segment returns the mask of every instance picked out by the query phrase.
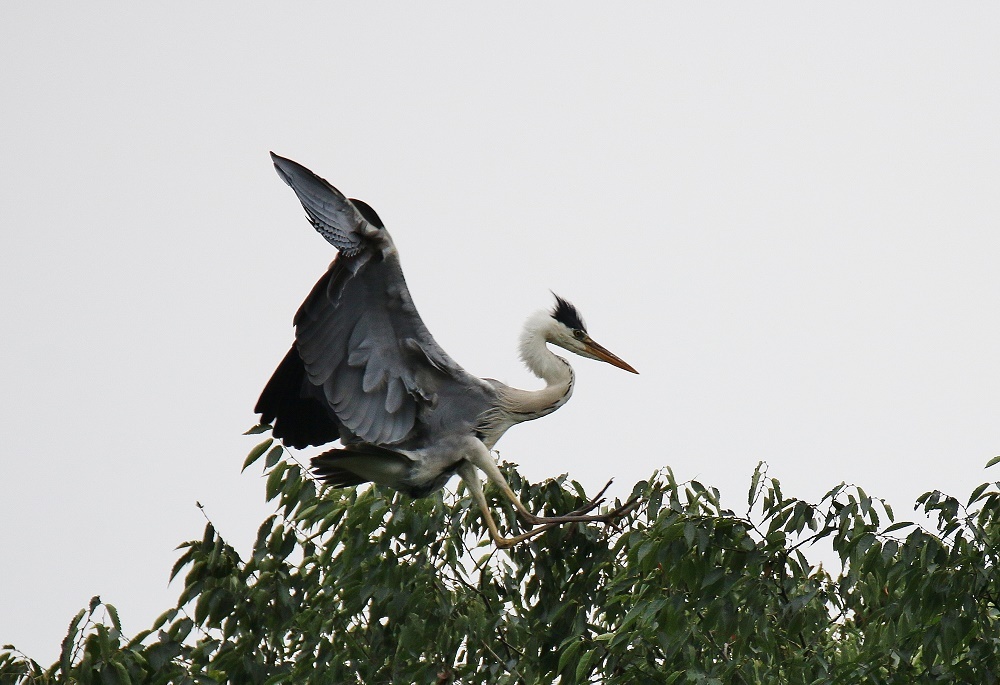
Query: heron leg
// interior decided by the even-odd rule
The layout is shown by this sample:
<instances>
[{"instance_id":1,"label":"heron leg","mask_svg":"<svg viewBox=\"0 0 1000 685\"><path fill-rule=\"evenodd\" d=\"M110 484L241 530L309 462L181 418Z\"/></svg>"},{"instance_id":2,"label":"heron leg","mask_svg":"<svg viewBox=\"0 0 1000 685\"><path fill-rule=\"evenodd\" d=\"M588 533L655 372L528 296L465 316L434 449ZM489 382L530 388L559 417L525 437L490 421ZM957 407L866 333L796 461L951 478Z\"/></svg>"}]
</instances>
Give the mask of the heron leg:
<instances>
[{"instance_id":1,"label":"heron leg","mask_svg":"<svg viewBox=\"0 0 1000 685\"><path fill-rule=\"evenodd\" d=\"M638 505L638 499L634 498L614 511L600 515L586 515L603 502L603 494L610 485L610 480L596 497L579 509L562 516L540 517L529 511L512 490L492 456L483 444L476 440L478 446L469 457L470 461L487 475L488 479L498 486L515 507L519 514L532 526L554 525L577 522L596 522L609 523L632 510Z\"/></svg>"},{"instance_id":2,"label":"heron leg","mask_svg":"<svg viewBox=\"0 0 1000 685\"><path fill-rule=\"evenodd\" d=\"M480 479L473 465L465 461L458 470L458 474L466 484L485 519L491 536L498 548L504 549L509 548L518 543L531 538L559 524L552 523L534 528L523 534L510 538L504 537L500 534L485 497Z\"/></svg>"}]
</instances>

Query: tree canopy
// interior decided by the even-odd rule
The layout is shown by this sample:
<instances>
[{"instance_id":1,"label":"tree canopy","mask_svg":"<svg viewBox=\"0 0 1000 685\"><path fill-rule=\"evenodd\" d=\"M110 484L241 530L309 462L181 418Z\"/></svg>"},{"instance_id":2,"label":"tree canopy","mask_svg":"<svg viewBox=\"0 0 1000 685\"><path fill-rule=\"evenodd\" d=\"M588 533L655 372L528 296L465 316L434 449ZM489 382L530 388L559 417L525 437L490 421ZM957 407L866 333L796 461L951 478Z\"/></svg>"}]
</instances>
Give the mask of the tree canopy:
<instances>
[{"instance_id":1,"label":"tree canopy","mask_svg":"<svg viewBox=\"0 0 1000 685\"><path fill-rule=\"evenodd\" d=\"M185 543L170 576L184 579L177 605L163 613L148 630L126 636L114 607L96 597L72 619L57 663L45 668L8 644L0 654L0 683L74 683L112 685L135 683L564 683L997 683L1000 678L1000 577L997 573L1000 507L1000 482L986 482L962 500L936 491L921 495L916 506L936 522L929 529L897 519L890 505L856 486L836 485L816 504L788 496L761 463L751 475L745 511L722 510L719 491L695 481L677 482L668 468L633 487L642 504L615 527L576 524L557 527L509 550L499 551L491 544L480 514L463 491L414 500L377 487L330 489L319 486L291 453L267 439L250 452L243 469L264 460L265 495L277 508L261 525L253 549L240 553L209 522L202 537ZM564 477L532 486L508 463L504 475L532 509L559 514L587 501L581 485ZM842 567L832 571L810 561L806 553L817 544L831 545ZM519 530L513 507L501 499L495 503L499 526Z\"/></svg>"}]
</instances>

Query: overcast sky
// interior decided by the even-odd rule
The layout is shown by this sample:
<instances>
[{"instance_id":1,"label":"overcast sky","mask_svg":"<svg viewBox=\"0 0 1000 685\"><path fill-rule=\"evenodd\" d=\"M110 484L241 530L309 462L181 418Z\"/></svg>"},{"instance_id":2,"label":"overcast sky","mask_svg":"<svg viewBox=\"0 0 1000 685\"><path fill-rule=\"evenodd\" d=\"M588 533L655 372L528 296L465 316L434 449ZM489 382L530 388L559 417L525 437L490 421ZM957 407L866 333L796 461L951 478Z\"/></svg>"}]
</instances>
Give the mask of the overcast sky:
<instances>
[{"instance_id":1,"label":"overcast sky","mask_svg":"<svg viewBox=\"0 0 1000 685\"><path fill-rule=\"evenodd\" d=\"M1000 452L1000 191L1000 11L994 3L734 4L521 3L516 5L311 3L277 15L251 10L244 4L171 3L167 6L23 2L5 4L0 29L3 164L0 168L3 473L0 477L0 636L46 664L54 660L69 620L95 594L118 606L127 634L143 629L180 594L180 582L166 585L177 543L202 535L201 501L223 536L245 553L268 512L258 469L240 475L257 396L292 340L292 314L334 255L271 167L268 150L293 158L377 209L397 243L414 300L439 343L471 372L525 387L539 387L515 356L518 333L528 313L551 305L550 289L578 305L594 338L638 368L640 376L578 358L575 398L555 415L511 430L497 447L535 482L567 471L593 491L614 475L619 497L661 466L722 489L724 505L740 508L755 464L765 459L787 494L815 500L840 481L856 482L906 516L916 495L935 487L961 496L988 477L984 463Z\"/></svg>"}]
</instances>

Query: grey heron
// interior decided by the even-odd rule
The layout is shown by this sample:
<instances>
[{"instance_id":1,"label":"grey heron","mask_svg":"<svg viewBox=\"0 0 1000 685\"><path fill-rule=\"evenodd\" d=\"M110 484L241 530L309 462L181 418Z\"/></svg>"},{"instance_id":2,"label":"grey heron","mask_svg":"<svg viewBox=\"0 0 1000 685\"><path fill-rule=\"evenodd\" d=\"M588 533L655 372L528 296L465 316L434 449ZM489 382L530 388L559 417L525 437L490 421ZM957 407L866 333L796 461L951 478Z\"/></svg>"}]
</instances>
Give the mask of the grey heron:
<instances>
[{"instance_id":1,"label":"grey heron","mask_svg":"<svg viewBox=\"0 0 1000 685\"><path fill-rule=\"evenodd\" d=\"M503 433L515 424L545 416L562 406L574 390L574 373L569 363L548 348L549 343L584 357L602 361L636 374L631 366L591 339L576 307L558 296L552 312L539 312L528 319L520 339L520 358L546 385L541 390L519 390L493 379L479 379L463 369L437 344L419 316L406 285L395 244L374 210L362 201L350 199L302 165L271 153L276 172L296 193L312 226L339 251L294 317L295 341L260 395L255 408L263 424L272 424L272 435L291 447L317 446L339 440L342 445L311 459L315 475L332 486L343 487L369 482L386 485L416 498L438 491L455 473L464 481L484 517L492 538L499 547L508 547L556 525L572 522L610 522L629 510L633 502L601 515L591 515L604 491L581 508L564 516L536 516L516 497L490 452ZM531 528L525 533L510 538L501 535L487 505L477 468L504 493Z\"/></svg>"}]
</instances>

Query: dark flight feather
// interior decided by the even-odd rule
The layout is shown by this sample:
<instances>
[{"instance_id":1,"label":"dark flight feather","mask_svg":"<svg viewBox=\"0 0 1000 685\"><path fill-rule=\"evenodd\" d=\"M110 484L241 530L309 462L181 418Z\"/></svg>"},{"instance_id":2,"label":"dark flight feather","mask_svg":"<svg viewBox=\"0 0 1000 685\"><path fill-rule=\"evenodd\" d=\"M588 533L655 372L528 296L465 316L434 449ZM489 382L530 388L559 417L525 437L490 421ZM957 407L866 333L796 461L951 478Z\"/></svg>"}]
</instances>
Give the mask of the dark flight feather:
<instances>
[{"instance_id":1,"label":"dark flight feather","mask_svg":"<svg viewBox=\"0 0 1000 685\"><path fill-rule=\"evenodd\" d=\"M293 345L266 385L255 407L255 412L261 414L261 422L273 424L272 434L289 446L299 448L314 445L322 445L340 438L340 425L323 398L322 389L308 383L305 368L295 346Z\"/></svg>"}]
</instances>

